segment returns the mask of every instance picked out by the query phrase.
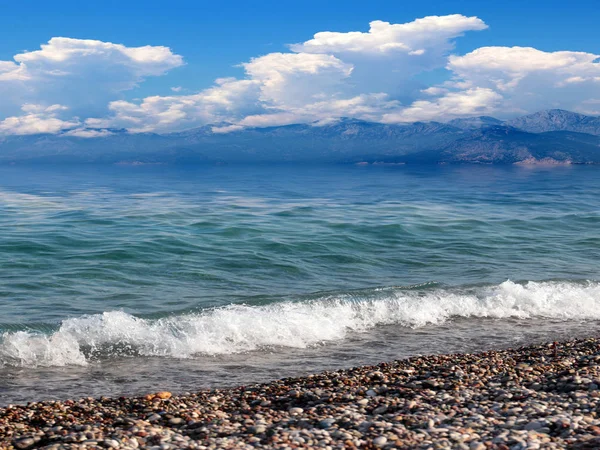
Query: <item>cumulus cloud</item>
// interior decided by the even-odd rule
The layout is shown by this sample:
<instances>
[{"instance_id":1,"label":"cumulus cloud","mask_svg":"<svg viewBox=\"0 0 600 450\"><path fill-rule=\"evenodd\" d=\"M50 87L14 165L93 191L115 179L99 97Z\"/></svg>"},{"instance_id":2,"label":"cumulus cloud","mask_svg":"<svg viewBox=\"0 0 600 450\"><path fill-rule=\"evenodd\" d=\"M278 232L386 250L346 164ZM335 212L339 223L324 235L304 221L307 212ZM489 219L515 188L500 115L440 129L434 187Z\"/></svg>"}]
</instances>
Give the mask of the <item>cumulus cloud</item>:
<instances>
[{"instance_id":1,"label":"cumulus cloud","mask_svg":"<svg viewBox=\"0 0 600 450\"><path fill-rule=\"evenodd\" d=\"M105 137L109 136L113 134L111 131L103 129L97 130L99 129L93 129L77 128L79 129L74 129L67 131L62 135L67 136L83 138L94 138Z\"/></svg>"},{"instance_id":2,"label":"cumulus cloud","mask_svg":"<svg viewBox=\"0 0 600 450\"><path fill-rule=\"evenodd\" d=\"M416 94L422 87L418 81L414 80L415 75L445 66L449 52L454 49L454 40L468 31L478 31L486 29L487 25L479 18L456 14L444 16L431 16L400 24L392 24L382 21L371 21L369 32L322 32L315 34L313 39L291 46L292 51L321 54L330 54L356 66L351 80L355 88L354 93L377 92L385 92L391 95L410 96Z\"/></svg>"},{"instance_id":3,"label":"cumulus cloud","mask_svg":"<svg viewBox=\"0 0 600 450\"><path fill-rule=\"evenodd\" d=\"M526 47L483 47L463 55L453 54L456 39L468 32L485 30L487 26L480 18L455 15L431 16L400 24L372 21L367 31L319 32L307 41L291 45L289 51L261 55L240 64L244 77L217 79L211 87L192 94L182 86L171 87L172 94L132 100L123 95L148 77L165 75L169 71L184 64L182 57L163 46L132 47L94 40L54 38L37 50L14 55L13 61L0 61L0 133L21 134L43 132L90 138L109 135L108 128L125 128L132 132L167 132L207 125L216 133L232 132L247 127L264 127L297 123L325 124L346 117L389 123L437 120L444 121L459 117L486 115L507 116L557 107L598 114L600 102L600 58L595 54L571 51L548 52ZM437 82L424 85L423 79L436 78ZM432 71L438 75L423 77L419 76Z\"/></svg>"},{"instance_id":4,"label":"cumulus cloud","mask_svg":"<svg viewBox=\"0 0 600 450\"><path fill-rule=\"evenodd\" d=\"M41 72L57 75L63 75L73 71L89 70L90 65L103 67L107 65L120 67L136 77L164 74L169 69L182 65L183 61L181 56L173 54L169 48L160 46L127 47L121 44L116 44L94 40L87 40L58 37L54 37L46 44L41 45L41 49L15 55L14 59L17 63L25 65L25 70L32 78ZM120 80L127 87L139 80L138 79Z\"/></svg>"},{"instance_id":5,"label":"cumulus cloud","mask_svg":"<svg viewBox=\"0 0 600 450\"><path fill-rule=\"evenodd\" d=\"M261 57L253 59L243 65L249 78L259 83L260 87L260 99L270 106L280 106L285 107L309 103L338 88L340 84L351 75L354 67L331 55L300 53L272 53Z\"/></svg>"},{"instance_id":6,"label":"cumulus cloud","mask_svg":"<svg viewBox=\"0 0 600 450\"><path fill-rule=\"evenodd\" d=\"M409 107L384 115L382 121L388 123L395 123L440 120L440 119L447 120L455 118L477 115L488 115L492 113L496 110L497 103L502 100L501 95L491 89L483 88L473 88L465 91L455 92L449 92L435 100L419 100L412 103Z\"/></svg>"},{"instance_id":7,"label":"cumulus cloud","mask_svg":"<svg viewBox=\"0 0 600 450\"><path fill-rule=\"evenodd\" d=\"M73 114L82 116L105 112L109 100L115 98L119 93L133 88L147 77L164 75L167 71L183 64L182 57L173 53L169 48L160 46L127 47L123 45L95 40L87 40L56 37L41 46L39 50L23 52L14 56L14 61L0 61L0 93L5 101L0 104L0 116L15 113L21 105L27 103L64 104L68 105Z\"/></svg>"},{"instance_id":8,"label":"cumulus cloud","mask_svg":"<svg viewBox=\"0 0 600 450\"><path fill-rule=\"evenodd\" d=\"M447 49L452 47L450 39L457 37L470 30L482 30L488 27L481 19L475 17L466 17L461 14L442 16L432 16L421 18L409 23L401 24L391 24L387 22L377 20L370 23L370 29L367 33L359 32L320 32L315 34L314 38L303 43L292 45L292 50L299 52L337 54L389 55L391 53L402 53L418 55L426 53L430 49L442 46Z\"/></svg>"},{"instance_id":9,"label":"cumulus cloud","mask_svg":"<svg viewBox=\"0 0 600 450\"><path fill-rule=\"evenodd\" d=\"M25 72L25 67L17 64L11 61L0 61L0 81L22 81L27 79L28 77Z\"/></svg>"},{"instance_id":10,"label":"cumulus cloud","mask_svg":"<svg viewBox=\"0 0 600 450\"><path fill-rule=\"evenodd\" d=\"M463 56L450 56L447 68L454 74L453 79L445 85L450 88L476 90L486 89L495 92L498 96L489 99L496 104L495 109L502 115L530 112L550 108L560 108L585 111L585 102L592 98L600 98L600 55L588 53L568 51L546 52L534 48L524 47L482 47Z\"/></svg>"},{"instance_id":11,"label":"cumulus cloud","mask_svg":"<svg viewBox=\"0 0 600 450\"><path fill-rule=\"evenodd\" d=\"M409 122L417 120L447 120L457 117L494 114L502 118L552 108L563 108L590 114L598 114L598 109L594 107L594 99L600 99L600 56L595 54L569 51L545 52L531 47L482 47L462 56L452 54L448 59L447 69L452 73L452 78L443 84L424 89L423 93L435 99L419 99L406 108L384 116L384 122Z\"/></svg>"},{"instance_id":12,"label":"cumulus cloud","mask_svg":"<svg viewBox=\"0 0 600 450\"><path fill-rule=\"evenodd\" d=\"M234 121L242 117L264 110L259 104L259 83L253 80L239 80L232 78L217 79L214 86L199 93L190 95L156 96L148 97L139 102L117 101L111 102L109 106L112 116L103 119L91 118L86 121L86 125L90 127L124 127L133 132L164 132L226 121Z\"/></svg>"},{"instance_id":13,"label":"cumulus cloud","mask_svg":"<svg viewBox=\"0 0 600 450\"><path fill-rule=\"evenodd\" d=\"M57 104L45 107L45 106L33 104L27 104L22 106L23 115L7 117L0 122L0 135L22 135L46 133L54 134L66 129L77 127L80 123L76 120L62 120L59 116L60 113L66 111L68 108L62 105Z\"/></svg>"},{"instance_id":14,"label":"cumulus cloud","mask_svg":"<svg viewBox=\"0 0 600 450\"><path fill-rule=\"evenodd\" d=\"M240 120L237 124L247 127L261 127L285 125L297 123L306 123L313 122L323 124L329 121L333 121L342 117L350 117L370 121L381 121L386 111L392 111L398 108L399 102L389 99L388 94L380 94L360 95L352 98L332 99L325 100L320 99L312 103L307 103L297 107L290 107L284 112L270 112L262 114L247 116Z\"/></svg>"},{"instance_id":15,"label":"cumulus cloud","mask_svg":"<svg viewBox=\"0 0 600 450\"><path fill-rule=\"evenodd\" d=\"M228 125L215 127L220 132L239 129L240 126L261 127L328 120L346 116L376 121L400 106L398 94L407 97L419 95L423 86L413 78L422 71L445 67L448 54L454 47L454 39L468 31L482 30L487 27L480 18L458 15L428 17L405 24L392 24L380 21L371 22L369 32L317 33L312 40L290 46L291 52L277 52L254 58L241 65L245 70L246 78L238 80L217 81L215 86L197 94L184 96L150 97L138 102L112 102L113 122L137 131L161 130L170 127L184 128L193 125L228 122Z\"/></svg>"}]
</instances>

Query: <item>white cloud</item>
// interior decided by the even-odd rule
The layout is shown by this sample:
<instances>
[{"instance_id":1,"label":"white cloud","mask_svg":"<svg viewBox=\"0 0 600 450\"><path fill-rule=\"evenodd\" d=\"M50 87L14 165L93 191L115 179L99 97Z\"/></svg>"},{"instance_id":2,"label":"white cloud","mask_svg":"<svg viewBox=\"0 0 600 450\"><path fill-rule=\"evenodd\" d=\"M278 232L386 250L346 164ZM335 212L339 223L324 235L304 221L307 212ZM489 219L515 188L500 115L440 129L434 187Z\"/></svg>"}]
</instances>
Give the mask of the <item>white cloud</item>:
<instances>
[{"instance_id":1,"label":"white cloud","mask_svg":"<svg viewBox=\"0 0 600 450\"><path fill-rule=\"evenodd\" d=\"M432 48L438 49L441 45L447 49L452 47L451 40L470 30L482 30L488 27L481 19L474 17L466 17L461 14L442 16L432 16L421 18L409 23L399 24L392 24L379 20L370 22L370 32L324 32L316 33L313 39L300 44L291 45L292 50L299 52L331 54L344 54L387 55L393 53L405 53L420 56Z\"/></svg>"},{"instance_id":2,"label":"white cloud","mask_svg":"<svg viewBox=\"0 0 600 450\"><path fill-rule=\"evenodd\" d=\"M286 107L305 104L329 94L340 88L340 84L352 74L353 66L331 55L300 53L273 53L254 59L243 65L249 78L260 84L260 99L270 106Z\"/></svg>"},{"instance_id":3,"label":"white cloud","mask_svg":"<svg viewBox=\"0 0 600 450\"><path fill-rule=\"evenodd\" d=\"M497 103L502 100L501 95L491 89L483 88L475 88L464 91L456 92L450 92L435 100L423 100L415 101L408 107L392 113L384 115L382 121L386 123L396 123L422 121L447 120L459 117L489 115L495 111Z\"/></svg>"},{"instance_id":4,"label":"white cloud","mask_svg":"<svg viewBox=\"0 0 600 450\"><path fill-rule=\"evenodd\" d=\"M590 53L566 51L546 52L534 48L522 47L484 47L462 56L453 56L449 58L448 69L453 72L454 78L447 86L462 89L491 89L501 96L502 100L498 106L500 114L509 114L523 112L533 112L544 109L557 107L575 110L583 110L585 101L591 98L600 96L600 56Z\"/></svg>"},{"instance_id":5,"label":"white cloud","mask_svg":"<svg viewBox=\"0 0 600 450\"><path fill-rule=\"evenodd\" d=\"M83 138L95 138L111 136L113 133L108 130L99 130L93 129L77 128L79 129L74 129L64 133L64 136L78 137Z\"/></svg>"},{"instance_id":6,"label":"white cloud","mask_svg":"<svg viewBox=\"0 0 600 450\"><path fill-rule=\"evenodd\" d=\"M229 125L225 126L216 126L211 128L212 133L223 134L241 130L245 128L244 127L240 125Z\"/></svg>"},{"instance_id":7,"label":"white cloud","mask_svg":"<svg viewBox=\"0 0 600 450\"><path fill-rule=\"evenodd\" d=\"M237 124L247 127L261 127L278 126L299 123L324 123L334 121L342 117L351 117L369 121L381 121L384 113L398 107L398 102L389 100L386 94L373 94L371 95L362 95L350 98L327 100L321 100L295 107L290 107L285 111L267 113L247 116L240 120Z\"/></svg>"},{"instance_id":8,"label":"white cloud","mask_svg":"<svg viewBox=\"0 0 600 450\"><path fill-rule=\"evenodd\" d=\"M544 71L560 71L573 72L595 70L593 64L600 56L588 53L564 51L546 52L529 47L483 47L463 56L450 56L449 61L449 68L459 74L469 74L485 72L493 72L514 78L518 78L529 73Z\"/></svg>"},{"instance_id":9,"label":"white cloud","mask_svg":"<svg viewBox=\"0 0 600 450\"><path fill-rule=\"evenodd\" d=\"M453 39L470 30L481 30L487 27L481 19L459 15L426 17L406 24L391 24L379 21L372 22L368 33L357 32L341 33L325 32L304 43L292 45L289 53L272 53L255 58L241 65L245 70L246 78L241 80L218 80L214 87L193 95L160 97L149 97L139 102L113 102L110 109L114 112L113 123L127 127L134 131L159 131L170 128L184 128L196 125L225 122L230 125L214 128L220 131L233 130L240 126L270 126L328 120L346 116L376 121L400 106L400 102L394 98L398 93L420 95L421 86L413 77L425 70L445 67L448 53L454 46Z\"/></svg>"},{"instance_id":10,"label":"white cloud","mask_svg":"<svg viewBox=\"0 0 600 450\"><path fill-rule=\"evenodd\" d=\"M0 135L22 135L46 133L54 134L66 129L74 128L80 124L77 120L63 120L58 117L59 112L69 109L64 106L56 104L45 107L41 105L29 104L25 104L22 109L25 115L8 117L0 122Z\"/></svg>"},{"instance_id":11,"label":"white cloud","mask_svg":"<svg viewBox=\"0 0 600 450\"><path fill-rule=\"evenodd\" d=\"M167 71L183 64L182 57L173 53L169 48L160 46L127 47L123 45L95 40L86 40L57 37L42 45L39 50L23 52L14 56L14 61L0 61L0 91L3 101L0 105L0 116L15 114L22 104L29 103L53 104L58 103L68 105L74 115L88 116L99 113L105 113L109 101L114 99L119 93L133 88L147 77L164 75Z\"/></svg>"},{"instance_id":12,"label":"white cloud","mask_svg":"<svg viewBox=\"0 0 600 450\"><path fill-rule=\"evenodd\" d=\"M431 16L418 19L408 23L392 24L382 21L372 21L368 32L322 32L315 34L314 38L303 43L292 45L291 50L298 52L325 54L331 54L355 66L351 82L354 87L353 94L384 92L394 96L415 96L423 87L414 79L415 75L432 70L442 68L446 65L448 53L454 49L454 40L468 31L486 30L487 26L480 18L456 14L444 16Z\"/></svg>"},{"instance_id":13,"label":"white cloud","mask_svg":"<svg viewBox=\"0 0 600 450\"><path fill-rule=\"evenodd\" d=\"M142 132L157 131L162 132L188 128L215 123L233 121L237 119L263 110L258 104L260 91L258 82L251 80L238 80L231 78L218 79L214 86L197 94L176 96L156 96L148 97L139 102L115 101L110 103L109 108L113 115L106 119L88 119L85 124L89 127L124 127L133 132Z\"/></svg>"},{"instance_id":14,"label":"white cloud","mask_svg":"<svg viewBox=\"0 0 600 450\"><path fill-rule=\"evenodd\" d=\"M28 78L25 72L25 67L17 64L11 61L0 61L0 82L5 81L22 81Z\"/></svg>"},{"instance_id":15,"label":"white cloud","mask_svg":"<svg viewBox=\"0 0 600 450\"><path fill-rule=\"evenodd\" d=\"M169 132L210 124L214 132L225 133L248 127L263 127L296 123L329 123L343 117L390 123L434 120L443 121L458 117L481 115L505 116L557 107L590 113L599 109L595 99L600 99L600 62L598 54L570 51L548 52L526 47L483 47L463 55L452 55L455 40L468 31L484 30L488 27L480 18L456 15L430 16L402 24L372 21L368 31L320 32L306 42L290 45L290 51L265 54L241 64L244 77L217 79L213 86L192 94L182 86L171 87L173 95L148 97L137 100L125 100L123 92L132 89L148 77L165 75L169 70L183 65L183 58L162 46L133 47L94 40L54 38L37 50L14 55L14 61L0 61L0 132L18 134L37 132L59 133L82 137L106 136L108 128L125 128L132 132ZM431 70L438 81L425 84Z\"/></svg>"},{"instance_id":16,"label":"white cloud","mask_svg":"<svg viewBox=\"0 0 600 450\"><path fill-rule=\"evenodd\" d=\"M58 76L84 71L89 72L91 67L104 67L109 66L125 68L129 75L135 77L154 76L161 75L173 68L184 64L181 56L173 54L169 48L160 46L127 47L121 44L116 44L94 40L86 40L61 37L54 37L46 44L41 45L40 50L21 53L14 56L16 62L25 66L25 72L33 78L42 73ZM129 88L140 79L131 77L127 80L120 80Z\"/></svg>"},{"instance_id":17,"label":"white cloud","mask_svg":"<svg viewBox=\"0 0 600 450\"><path fill-rule=\"evenodd\" d=\"M440 87L428 87L430 88L423 89L421 92L429 96L440 96L449 92L450 91L446 88Z\"/></svg>"}]
</instances>

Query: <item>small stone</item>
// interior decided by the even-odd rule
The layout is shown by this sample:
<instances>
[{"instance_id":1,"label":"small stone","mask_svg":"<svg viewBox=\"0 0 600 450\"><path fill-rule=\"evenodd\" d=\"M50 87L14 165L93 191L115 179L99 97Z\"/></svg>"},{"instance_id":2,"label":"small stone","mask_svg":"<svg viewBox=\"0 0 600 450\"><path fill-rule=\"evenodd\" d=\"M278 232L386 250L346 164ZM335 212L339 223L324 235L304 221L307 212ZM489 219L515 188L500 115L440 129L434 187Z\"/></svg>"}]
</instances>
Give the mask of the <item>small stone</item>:
<instances>
[{"instance_id":1,"label":"small stone","mask_svg":"<svg viewBox=\"0 0 600 450\"><path fill-rule=\"evenodd\" d=\"M370 389L366 392L366 395L369 397L373 397L377 395L377 394L374 390Z\"/></svg>"},{"instance_id":2,"label":"small stone","mask_svg":"<svg viewBox=\"0 0 600 450\"><path fill-rule=\"evenodd\" d=\"M322 429L327 429L331 427L336 421L335 419L331 418L326 418L328 419L324 419L319 422L319 427Z\"/></svg>"},{"instance_id":3,"label":"small stone","mask_svg":"<svg viewBox=\"0 0 600 450\"><path fill-rule=\"evenodd\" d=\"M21 438L23 439L19 439L14 442L15 447L19 449L27 449L31 447L35 444L35 440L32 438Z\"/></svg>"},{"instance_id":4,"label":"small stone","mask_svg":"<svg viewBox=\"0 0 600 450\"><path fill-rule=\"evenodd\" d=\"M296 407L292 407L294 408L290 408L289 411L290 414L295 415L302 414L304 410L302 408Z\"/></svg>"},{"instance_id":5,"label":"small stone","mask_svg":"<svg viewBox=\"0 0 600 450\"><path fill-rule=\"evenodd\" d=\"M373 440L373 445L375 445L377 447L383 447L387 442L387 438L384 436L380 436L374 439Z\"/></svg>"},{"instance_id":6,"label":"small stone","mask_svg":"<svg viewBox=\"0 0 600 450\"><path fill-rule=\"evenodd\" d=\"M184 421L185 420L179 417L174 417L170 419L169 422L172 425L179 425L183 423Z\"/></svg>"},{"instance_id":7,"label":"small stone","mask_svg":"<svg viewBox=\"0 0 600 450\"><path fill-rule=\"evenodd\" d=\"M119 448L120 445L119 442L113 439L107 439L103 441L103 445L106 447L111 448Z\"/></svg>"},{"instance_id":8,"label":"small stone","mask_svg":"<svg viewBox=\"0 0 600 450\"><path fill-rule=\"evenodd\" d=\"M384 405L379 407L378 407L373 410L373 414L384 414L388 409L388 407Z\"/></svg>"},{"instance_id":9,"label":"small stone","mask_svg":"<svg viewBox=\"0 0 600 450\"><path fill-rule=\"evenodd\" d=\"M525 425L524 430L537 430L545 426L545 423L544 423L540 421L532 421Z\"/></svg>"}]
</instances>

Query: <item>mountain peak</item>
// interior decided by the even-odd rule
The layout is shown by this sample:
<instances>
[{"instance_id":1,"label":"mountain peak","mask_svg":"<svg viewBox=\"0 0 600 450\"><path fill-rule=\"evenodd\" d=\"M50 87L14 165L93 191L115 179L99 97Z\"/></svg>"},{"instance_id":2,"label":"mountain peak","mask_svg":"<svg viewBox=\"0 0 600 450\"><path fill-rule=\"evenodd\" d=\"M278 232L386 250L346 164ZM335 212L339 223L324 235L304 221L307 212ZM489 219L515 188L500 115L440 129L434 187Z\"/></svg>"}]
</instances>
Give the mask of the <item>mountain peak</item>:
<instances>
[{"instance_id":1,"label":"mountain peak","mask_svg":"<svg viewBox=\"0 0 600 450\"><path fill-rule=\"evenodd\" d=\"M570 131L589 134L600 135L600 118L561 109L549 109L517 118L507 122L508 125L533 133L537 133L551 131Z\"/></svg>"}]
</instances>

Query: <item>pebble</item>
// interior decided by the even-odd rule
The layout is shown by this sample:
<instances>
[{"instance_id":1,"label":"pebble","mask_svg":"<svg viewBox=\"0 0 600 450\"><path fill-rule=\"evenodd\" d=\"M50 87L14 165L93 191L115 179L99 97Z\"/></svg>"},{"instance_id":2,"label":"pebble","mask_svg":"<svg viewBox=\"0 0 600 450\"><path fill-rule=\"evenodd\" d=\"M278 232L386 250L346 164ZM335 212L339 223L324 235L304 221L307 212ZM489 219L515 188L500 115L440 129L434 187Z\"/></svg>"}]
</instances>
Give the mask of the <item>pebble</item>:
<instances>
[{"instance_id":1,"label":"pebble","mask_svg":"<svg viewBox=\"0 0 600 450\"><path fill-rule=\"evenodd\" d=\"M255 434L261 434L265 432L266 431L266 427L262 425L256 425L258 426L251 427L250 431Z\"/></svg>"},{"instance_id":2,"label":"pebble","mask_svg":"<svg viewBox=\"0 0 600 450\"><path fill-rule=\"evenodd\" d=\"M546 424L540 421L531 421L523 428L526 430L538 430L544 427L545 425Z\"/></svg>"},{"instance_id":3,"label":"pebble","mask_svg":"<svg viewBox=\"0 0 600 450\"><path fill-rule=\"evenodd\" d=\"M231 389L203 391L179 396L163 391L141 397L108 398L37 402L25 406L10 405L0 409L0 448L13 449L43 448L48 450L79 449L218 449L371 448L442 449L482 450L600 448L600 340L590 338L475 354L432 355L320 374Z\"/></svg>"},{"instance_id":4,"label":"pebble","mask_svg":"<svg viewBox=\"0 0 600 450\"><path fill-rule=\"evenodd\" d=\"M373 439L373 445L377 446L375 447L380 447L384 446L387 442L387 438L384 436L380 436Z\"/></svg>"},{"instance_id":5,"label":"pebble","mask_svg":"<svg viewBox=\"0 0 600 450\"><path fill-rule=\"evenodd\" d=\"M331 418L326 418L328 419L324 419L319 422L319 428L326 429L330 428L336 421L335 419Z\"/></svg>"},{"instance_id":6,"label":"pebble","mask_svg":"<svg viewBox=\"0 0 600 450\"><path fill-rule=\"evenodd\" d=\"M15 447L19 449L27 449L31 447L35 444L35 440L31 438L26 438L22 439L19 439L15 441Z\"/></svg>"}]
</instances>

